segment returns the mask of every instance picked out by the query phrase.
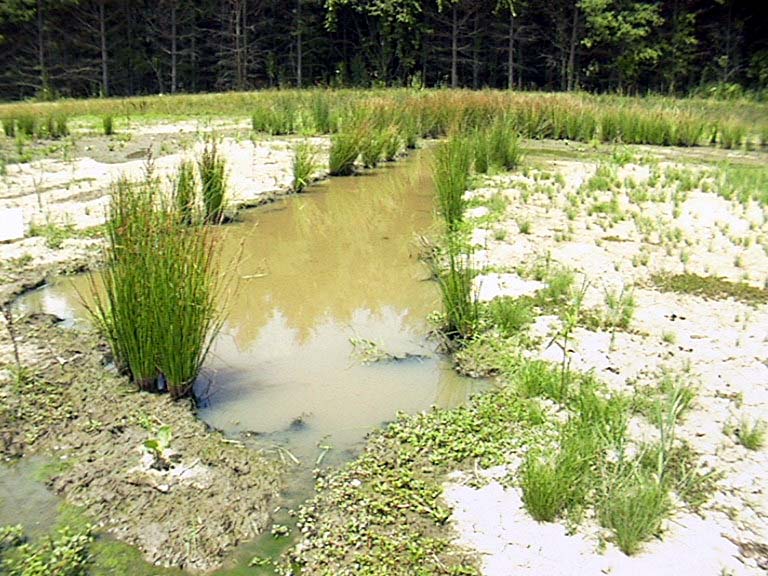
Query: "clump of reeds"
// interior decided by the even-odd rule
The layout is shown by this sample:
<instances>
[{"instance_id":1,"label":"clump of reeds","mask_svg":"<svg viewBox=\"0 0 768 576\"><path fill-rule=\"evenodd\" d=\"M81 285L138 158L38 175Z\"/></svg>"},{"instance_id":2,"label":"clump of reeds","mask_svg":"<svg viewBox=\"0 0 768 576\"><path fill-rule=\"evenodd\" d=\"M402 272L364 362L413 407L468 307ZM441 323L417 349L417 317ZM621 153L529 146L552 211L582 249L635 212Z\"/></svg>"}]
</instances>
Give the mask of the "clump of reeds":
<instances>
[{"instance_id":1,"label":"clump of reeds","mask_svg":"<svg viewBox=\"0 0 768 576\"><path fill-rule=\"evenodd\" d=\"M68 124L68 120L66 116L62 114L54 114L46 117L45 128L45 134L52 139L58 139L68 135L69 133Z\"/></svg>"},{"instance_id":2,"label":"clump of reeds","mask_svg":"<svg viewBox=\"0 0 768 576\"><path fill-rule=\"evenodd\" d=\"M10 138L14 138L16 135L16 122L15 118L8 117L2 119L2 123L3 131L6 137Z\"/></svg>"},{"instance_id":3,"label":"clump of reeds","mask_svg":"<svg viewBox=\"0 0 768 576\"><path fill-rule=\"evenodd\" d=\"M386 135L381 130L376 130L361 139L361 157L364 167L369 168L375 168L383 156L387 144Z\"/></svg>"},{"instance_id":4,"label":"clump of reeds","mask_svg":"<svg viewBox=\"0 0 768 576\"><path fill-rule=\"evenodd\" d=\"M313 95L311 111L315 131L320 134L327 134L333 132L334 126L332 111L328 100L330 96L324 93L317 93Z\"/></svg>"},{"instance_id":5,"label":"clump of reeds","mask_svg":"<svg viewBox=\"0 0 768 576\"><path fill-rule=\"evenodd\" d=\"M205 221L209 223L220 223L224 215L227 183L226 178L226 160L219 155L217 144L215 140L211 140L206 143L198 162L198 168L200 176Z\"/></svg>"},{"instance_id":6,"label":"clump of reeds","mask_svg":"<svg viewBox=\"0 0 768 576\"><path fill-rule=\"evenodd\" d=\"M114 128L113 115L109 114L102 117L102 131L105 136L110 136L114 134Z\"/></svg>"},{"instance_id":7,"label":"clump of reeds","mask_svg":"<svg viewBox=\"0 0 768 576\"><path fill-rule=\"evenodd\" d=\"M433 176L438 197L439 208L447 227L450 232L457 230L462 221L466 203L464 196L469 186L470 169L472 160L468 143L464 137L454 136L437 148L433 171Z\"/></svg>"},{"instance_id":8,"label":"clump of reeds","mask_svg":"<svg viewBox=\"0 0 768 576\"><path fill-rule=\"evenodd\" d=\"M183 223L190 225L196 220L195 214L197 203L197 186L195 176L195 164L190 161L185 161L180 164L175 178L173 200Z\"/></svg>"},{"instance_id":9,"label":"clump of reeds","mask_svg":"<svg viewBox=\"0 0 768 576\"><path fill-rule=\"evenodd\" d=\"M457 235L449 233L445 240L445 253L443 259L439 258L432 261L433 273L440 289L443 305L445 320L442 330L444 335L451 340L464 340L472 337L478 327L480 315L480 307L478 301L478 295L473 284L474 271L472 265L472 249L463 243Z\"/></svg>"},{"instance_id":10,"label":"clump of reeds","mask_svg":"<svg viewBox=\"0 0 768 576\"><path fill-rule=\"evenodd\" d=\"M15 119L16 130L17 132L29 137L33 137L37 134L38 126L37 120L34 116L28 115L22 115Z\"/></svg>"},{"instance_id":11,"label":"clump of reeds","mask_svg":"<svg viewBox=\"0 0 768 576\"><path fill-rule=\"evenodd\" d=\"M522 156L522 151L520 146L518 133L512 124L504 118L499 118L493 125L487 134L488 159L490 163L504 170L511 170L517 167L520 163Z\"/></svg>"},{"instance_id":12,"label":"clump of reeds","mask_svg":"<svg viewBox=\"0 0 768 576\"><path fill-rule=\"evenodd\" d=\"M722 148L729 149L739 148L742 144L746 135L746 129L741 123L724 122L719 125L718 136L719 144Z\"/></svg>"},{"instance_id":13,"label":"clump of reeds","mask_svg":"<svg viewBox=\"0 0 768 576\"><path fill-rule=\"evenodd\" d=\"M215 263L216 248L207 228L202 225L189 225L177 205L160 194L158 181L149 173L142 182L119 181L113 186L106 235L105 267L102 274L103 290L92 284L93 303L89 311L108 339L117 364L141 390L155 392L167 390L174 399L189 395L212 341L220 326L217 298L222 282Z\"/></svg>"},{"instance_id":14,"label":"clump of reeds","mask_svg":"<svg viewBox=\"0 0 768 576\"><path fill-rule=\"evenodd\" d=\"M361 151L362 143L362 132L355 126L351 127L345 126L332 136L329 157L329 173L333 176L347 176L354 173L354 165Z\"/></svg>"},{"instance_id":15,"label":"clump of reeds","mask_svg":"<svg viewBox=\"0 0 768 576\"><path fill-rule=\"evenodd\" d=\"M294 153L292 165L293 177L292 191L296 193L300 192L311 182L311 178L317 167L316 149L311 143L302 141L295 145L293 149Z\"/></svg>"}]
</instances>

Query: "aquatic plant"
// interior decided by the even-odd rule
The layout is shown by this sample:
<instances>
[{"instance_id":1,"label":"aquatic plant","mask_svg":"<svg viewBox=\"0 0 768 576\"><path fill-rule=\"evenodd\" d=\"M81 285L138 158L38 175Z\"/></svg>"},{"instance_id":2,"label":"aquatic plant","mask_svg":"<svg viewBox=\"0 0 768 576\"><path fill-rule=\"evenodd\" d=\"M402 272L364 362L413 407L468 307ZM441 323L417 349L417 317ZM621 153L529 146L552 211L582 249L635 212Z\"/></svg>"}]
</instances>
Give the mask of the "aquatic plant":
<instances>
[{"instance_id":1,"label":"aquatic plant","mask_svg":"<svg viewBox=\"0 0 768 576\"><path fill-rule=\"evenodd\" d=\"M105 136L110 136L114 134L114 128L113 117L110 113L102 117L102 131Z\"/></svg>"},{"instance_id":2,"label":"aquatic plant","mask_svg":"<svg viewBox=\"0 0 768 576\"><path fill-rule=\"evenodd\" d=\"M329 154L329 174L333 176L348 176L354 173L354 165L360 153L362 145L362 135L356 127L345 126L332 136Z\"/></svg>"},{"instance_id":3,"label":"aquatic plant","mask_svg":"<svg viewBox=\"0 0 768 576\"><path fill-rule=\"evenodd\" d=\"M446 142L439 145L435 154L433 170L433 178L437 192L439 209L449 232L456 231L463 220L466 203L464 196L469 186L470 169L472 160L468 143L466 139L459 136L453 136Z\"/></svg>"},{"instance_id":4,"label":"aquatic plant","mask_svg":"<svg viewBox=\"0 0 768 576\"><path fill-rule=\"evenodd\" d=\"M110 212L106 226L107 246L104 257L105 267L98 281L94 276L91 288L94 303L87 308L107 338L119 368L128 372L132 380L142 391L168 391L174 399L187 396L208 352L212 339L220 327L220 316L217 304L222 281L215 264L216 246L206 226L187 222L177 204L162 197L157 180L149 174L143 182L120 180L112 187Z\"/></svg>"},{"instance_id":5,"label":"aquatic plant","mask_svg":"<svg viewBox=\"0 0 768 576\"><path fill-rule=\"evenodd\" d=\"M302 141L295 145L293 149L294 154L292 164L293 182L292 187L292 191L296 193L300 192L310 183L312 175L316 169L316 149L311 143Z\"/></svg>"},{"instance_id":6,"label":"aquatic plant","mask_svg":"<svg viewBox=\"0 0 768 576\"><path fill-rule=\"evenodd\" d=\"M227 184L226 177L226 160L219 155L216 141L212 139L206 143L198 162L198 166L202 190L202 198L206 223L220 223L223 218L225 205Z\"/></svg>"},{"instance_id":7,"label":"aquatic plant","mask_svg":"<svg viewBox=\"0 0 768 576\"><path fill-rule=\"evenodd\" d=\"M179 166L176 175L174 185L174 202L183 222L187 224L192 224L195 219L195 213L197 205L197 186L195 176L195 164L190 161L183 161Z\"/></svg>"},{"instance_id":8,"label":"aquatic plant","mask_svg":"<svg viewBox=\"0 0 768 576\"><path fill-rule=\"evenodd\" d=\"M475 332L479 324L480 310L477 291L473 283L472 250L461 242L456 236L449 234L445 240L444 257L445 263L439 259L431 261L433 272L441 292L445 321L441 331L448 339L466 339L471 337Z\"/></svg>"}]
</instances>

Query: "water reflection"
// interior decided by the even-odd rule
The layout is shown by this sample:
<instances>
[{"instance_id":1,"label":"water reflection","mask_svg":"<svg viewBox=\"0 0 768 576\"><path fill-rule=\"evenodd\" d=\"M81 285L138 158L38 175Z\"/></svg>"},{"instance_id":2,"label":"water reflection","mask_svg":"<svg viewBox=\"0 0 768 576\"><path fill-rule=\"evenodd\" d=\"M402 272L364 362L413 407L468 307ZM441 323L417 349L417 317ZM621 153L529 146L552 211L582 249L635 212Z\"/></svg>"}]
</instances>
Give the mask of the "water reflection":
<instances>
[{"instance_id":1,"label":"water reflection","mask_svg":"<svg viewBox=\"0 0 768 576\"><path fill-rule=\"evenodd\" d=\"M425 338L427 313L439 306L436 285L424 280L428 273L416 256L414 237L428 232L433 224L433 192L429 169L429 151L422 151L419 156L369 175L334 179L313 188L309 194L288 198L267 207L246 212L242 222L219 229L224 264L235 279L229 295L226 320L197 390L206 398L199 415L214 426L234 435L253 437L267 443L280 444L313 461L323 445L332 445L342 453L358 444L369 429L393 418L397 410L416 412L432 405L451 406L462 403L477 385L456 375ZM67 317L83 314L77 290L88 291L86 278L66 280L28 297L25 305ZM389 353L421 355L422 359L365 365L354 357L351 337L371 340Z\"/></svg>"}]
</instances>

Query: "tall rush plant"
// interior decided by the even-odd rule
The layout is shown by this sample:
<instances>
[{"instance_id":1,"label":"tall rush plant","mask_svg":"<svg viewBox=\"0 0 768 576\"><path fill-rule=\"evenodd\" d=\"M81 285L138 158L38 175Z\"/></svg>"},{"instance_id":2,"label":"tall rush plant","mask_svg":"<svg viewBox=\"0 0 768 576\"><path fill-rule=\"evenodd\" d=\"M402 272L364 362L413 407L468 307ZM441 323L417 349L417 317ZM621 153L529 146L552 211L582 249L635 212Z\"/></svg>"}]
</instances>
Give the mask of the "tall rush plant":
<instances>
[{"instance_id":1,"label":"tall rush plant","mask_svg":"<svg viewBox=\"0 0 768 576\"><path fill-rule=\"evenodd\" d=\"M214 338L221 326L221 317L217 303L223 282L216 265L217 248L208 229L202 224L188 223L177 202L162 196L157 180L149 172L144 181L132 182L124 179L113 185L110 212L106 227L105 269L100 277L103 288L93 278L91 285L93 304L88 305L89 312L108 340L119 368L127 372L139 389L154 392L167 390L174 399L188 396Z\"/></svg>"}]
</instances>

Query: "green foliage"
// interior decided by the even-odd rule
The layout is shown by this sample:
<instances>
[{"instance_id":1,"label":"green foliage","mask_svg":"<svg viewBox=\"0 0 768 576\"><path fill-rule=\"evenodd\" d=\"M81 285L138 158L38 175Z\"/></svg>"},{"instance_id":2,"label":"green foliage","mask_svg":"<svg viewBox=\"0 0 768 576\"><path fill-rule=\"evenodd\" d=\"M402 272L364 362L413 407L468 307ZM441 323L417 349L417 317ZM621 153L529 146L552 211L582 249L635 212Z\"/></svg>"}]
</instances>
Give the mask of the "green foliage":
<instances>
[{"instance_id":1,"label":"green foliage","mask_svg":"<svg viewBox=\"0 0 768 576\"><path fill-rule=\"evenodd\" d=\"M15 138L16 134L16 122L15 118L2 118L2 125L5 136L9 138Z\"/></svg>"},{"instance_id":2,"label":"green foliage","mask_svg":"<svg viewBox=\"0 0 768 576\"><path fill-rule=\"evenodd\" d=\"M768 205L768 168L762 165L752 165L726 164L720 168L716 178L715 191L724 197L745 203L751 200L756 201L763 205Z\"/></svg>"},{"instance_id":3,"label":"green foliage","mask_svg":"<svg viewBox=\"0 0 768 576\"><path fill-rule=\"evenodd\" d=\"M34 137L38 132L38 125L36 117L31 115L24 115L16 118L16 131L21 134L28 137Z\"/></svg>"},{"instance_id":4,"label":"green foliage","mask_svg":"<svg viewBox=\"0 0 768 576\"><path fill-rule=\"evenodd\" d=\"M522 151L519 142L519 135L511 122L503 117L496 120L491 129L487 132L488 160L490 164L504 170L511 170L518 167L522 158Z\"/></svg>"},{"instance_id":5,"label":"green foliage","mask_svg":"<svg viewBox=\"0 0 768 576\"><path fill-rule=\"evenodd\" d=\"M114 134L113 115L109 114L102 117L102 131L105 136L110 136Z\"/></svg>"},{"instance_id":6,"label":"green foliage","mask_svg":"<svg viewBox=\"0 0 768 576\"><path fill-rule=\"evenodd\" d=\"M689 273L673 275L673 274L660 273L651 276L651 284L661 291L695 295L707 299L720 300L729 298L749 304L757 305L768 301L768 290L743 283L732 282L722 278L710 276L705 277Z\"/></svg>"},{"instance_id":7,"label":"green foliage","mask_svg":"<svg viewBox=\"0 0 768 576\"><path fill-rule=\"evenodd\" d=\"M195 164L190 161L184 161L179 166L176 176L174 188L174 200L182 220L185 224L192 224L196 218L197 186L195 178Z\"/></svg>"},{"instance_id":8,"label":"green foliage","mask_svg":"<svg viewBox=\"0 0 768 576\"><path fill-rule=\"evenodd\" d=\"M437 192L440 211L449 232L456 231L463 220L466 203L464 196L469 186L470 169L472 160L467 139L456 136L439 145L435 154L435 161L433 169L433 178Z\"/></svg>"},{"instance_id":9,"label":"green foliage","mask_svg":"<svg viewBox=\"0 0 768 576\"><path fill-rule=\"evenodd\" d=\"M658 534L663 519L669 514L671 507L668 491L654 476L641 470L633 470L624 476L616 479L598 509L598 516L601 524L613 531L618 546L625 554L632 555L638 551L641 543Z\"/></svg>"},{"instance_id":10,"label":"green foliage","mask_svg":"<svg viewBox=\"0 0 768 576\"><path fill-rule=\"evenodd\" d=\"M107 337L118 365L129 373L133 382L142 390L153 391L167 389L174 399L188 395L220 325L217 303L221 279L214 264L215 246L206 228L201 225L189 225L177 204L160 197L158 182L149 176L142 182L119 181L112 189L112 200L106 231L108 247L105 252L105 268L101 276L103 291L93 279L92 292L94 304L88 310Z\"/></svg>"},{"instance_id":11,"label":"green foliage","mask_svg":"<svg viewBox=\"0 0 768 576\"><path fill-rule=\"evenodd\" d=\"M223 220L227 189L226 166L226 160L220 156L215 140L211 140L206 143L198 163L198 168L201 182L204 213L206 222L218 224Z\"/></svg>"},{"instance_id":12,"label":"green foliage","mask_svg":"<svg viewBox=\"0 0 768 576\"><path fill-rule=\"evenodd\" d=\"M558 460L551 454L529 453L522 467L520 481L523 488L522 493L522 498L527 510L537 521L553 522L566 507L571 487L568 483L573 479L564 474L562 469L558 466Z\"/></svg>"},{"instance_id":13,"label":"green foliage","mask_svg":"<svg viewBox=\"0 0 768 576\"><path fill-rule=\"evenodd\" d=\"M91 561L89 549L92 538L90 529L77 532L65 527L59 530L55 538L48 538L36 544L21 544L8 557L2 564L3 572L11 576L87 576L89 565Z\"/></svg>"},{"instance_id":14,"label":"green foliage","mask_svg":"<svg viewBox=\"0 0 768 576\"><path fill-rule=\"evenodd\" d=\"M346 125L341 128L338 132L331 137L331 147L329 153L329 174L333 176L348 176L354 173L354 165L360 154L363 144L364 135L358 127Z\"/></svg>"},{"instance_id":15,"label":"green foliage","mask_svg":"<svg viewBox=\"0 0 768 576\"><path fill-rule=\"evenodd\" d=\"M562 380L559 368L547 362L539 360L523 362L515 373L514 380L521 395L526 398L539 397L545 397L561 404L566 404L569 397L568 380Z\"/></svg>"},{"instance_id":16,"label":"green foliage","mask_svg":"<svg viewBox=\"0 0 768 576\"><path fill-rule=\"evenodd\" d=\"M447 265L445 269L436 270L435 273L442 297L445 319L444 334L451 339L468 339L474 334L479 324L480 310L475 289L472 280L474 273L472 266L472 252L469 248L462 250L461 242L451 234L446 239L447 248L446 253Z\"/></svg>"},{"instance_id":17,"label":"green foliage","mask_svg":"<svg viewBox=\"0 0 768 576\"><path fill-rule=\"evenodd\" d=\"M364 167L369 168L375 168L383 156L388 143L388 138L386 132L375 130L361 141L361 157Z\"/></svg>"},{"instance_id":18,"label":"green foliage","mask_svg":"<svg viewBox=\"0 0 768 576\"><path fill-rule=\"evenodd\" d=\"M498 297L489 302L485 309L485 313L490 323L498 329L500 334L504 336L513 336L524 330L527 326L533 322L533 312L530 304L527 300L508 297Z\"/></svg>"},{"instance_id":19,"label":"green foliage","mask_svg":"<svg viewBox=\"0 0 768 576\"><path fill-rule=\"evenodd\" d=\"M768 434L768 425L760 419L751 423L743 418L737 430L737 436L739 443L747 449L755 451L759 450L765 445Z\"/></svg>"},{"instance_id":20,"label":"green foliage","mask_svg":"<svg viewBox=\"0 0 768 576\"><path fill-rule=\"evenodd\" d=\"M10 526L0 526L0 560L3 552L8 549L17 547L24 543L26 539L22 525L14 525Z\"/></svg>"},{"instance_id":21,"label":"green foliage","mask_svg":"<svg viewBox=\"0 0 768 576\"><path fill-rule=\"evenodd\" d=\"M47 222L44 224L31 224L29 231L29 236L36 237L44 237L46 246L51 249L60 249L66 239L73 237L75 235L74 226L70 224L61 225L51 222Z\"/></svg>"},{"instance_id":22,"label":"green foliage","mask_svg":"<svg viewBox=\"0 0 768 576\"><path fill-rule=\"evenodd\" d=\"M312 176L317 167L316 160L316 150L312 144L308 142L300 142L294 146L294 154L292 164L293 180L292 191L299 194L311 181Z\"/></svg>"}]
</instances>

